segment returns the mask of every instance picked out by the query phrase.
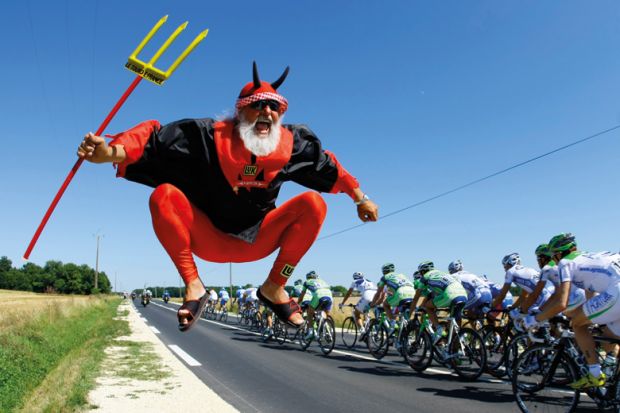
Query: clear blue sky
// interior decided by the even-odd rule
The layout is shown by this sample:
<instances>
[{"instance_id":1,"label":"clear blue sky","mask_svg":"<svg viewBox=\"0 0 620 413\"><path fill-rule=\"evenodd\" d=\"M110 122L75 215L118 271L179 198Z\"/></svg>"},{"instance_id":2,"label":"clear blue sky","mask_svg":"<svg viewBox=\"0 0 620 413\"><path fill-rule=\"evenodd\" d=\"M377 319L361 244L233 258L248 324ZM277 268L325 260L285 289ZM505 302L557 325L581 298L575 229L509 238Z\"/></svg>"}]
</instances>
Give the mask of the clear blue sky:
<instances>
[{"instance_id":1,"label":"clear blue sky","mask_svg":"<svg viewBox=\"0 0 620 413\"><path fill-rule=\"evenodd\" d=\"M5 4L1 27L3 96L0 100L2 149L0 206L0 255L7 255L17 266L44 212L76 158L74 153L84 133L95 130L134 76L122 66L137 43L163 14L171 15L155 42L159 42L185 19L191 22L162 62L165 66L202 28L210 28L209 36L162 88L143 81L108 128L107 133L118 133L147 118L165 123L185 117L211 117L230 112L240 88L251 79L251 62L256 59L263 79L275 79L288 64L292 73L280 90L291 103L284 121L308 124L362 184L362 189L388 213L570 142L620 123L620 3L612 1L484 1L296 2L44 1L27 0ZM533 248L558 232L573 231L584 250L618 250L620 131L616 131L485 182L389 218L316 243L297 267L294 279L315 268L331 284L348 284L353 271L362 271L377 279L382 263L393 260L400 271L410 275L421 260L432 259L444 269L452 259L462 259L467 269L499 280L502 276L500 258L511 251L521 252L526 265L535 265ZM147 205L150 188L115 178L112 166L85 164L75 177L30 257L40 266L51 259L95 266L95 233L101 233L100 267L125 290L145 284L178 284L179 276L152 231ZM321 236L358 224L354 206L346 195L326 195L329 211ZM235 284L263 281L273 257L255 263L232 266ZM199 262L199 269L207 285L228 283L228 265ZM281 192L279 204L304 189L291 182Z\"/></svg>"}]
</instances>

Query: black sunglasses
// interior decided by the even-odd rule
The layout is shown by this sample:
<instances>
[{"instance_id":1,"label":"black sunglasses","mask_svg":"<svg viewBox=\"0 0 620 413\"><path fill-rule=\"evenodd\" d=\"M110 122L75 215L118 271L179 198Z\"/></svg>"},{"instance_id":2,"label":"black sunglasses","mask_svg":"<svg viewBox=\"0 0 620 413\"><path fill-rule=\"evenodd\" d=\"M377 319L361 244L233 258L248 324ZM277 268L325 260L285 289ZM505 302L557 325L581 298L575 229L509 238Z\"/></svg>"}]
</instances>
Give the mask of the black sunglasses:
<instances>
[{"instance_id":1,"label":"black sunglasses","mask_svg":"<svg viewBox=\"0 0 620 413\"><path fill-rule=\"evenodd\" d=\"M280 103L278 101L272 100L260 100L250 104L250 108L261 111L262 110L267 106L269 107L271 111L279 111L280 107Z\"/></svg>"}]
</instances>

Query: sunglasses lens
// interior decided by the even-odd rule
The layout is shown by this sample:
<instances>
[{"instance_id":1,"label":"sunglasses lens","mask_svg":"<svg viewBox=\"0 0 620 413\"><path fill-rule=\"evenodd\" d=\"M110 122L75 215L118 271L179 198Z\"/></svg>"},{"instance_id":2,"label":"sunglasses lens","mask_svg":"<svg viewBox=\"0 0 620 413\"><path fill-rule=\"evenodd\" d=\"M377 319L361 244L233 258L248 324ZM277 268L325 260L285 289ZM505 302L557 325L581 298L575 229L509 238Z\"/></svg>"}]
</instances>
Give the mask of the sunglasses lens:
<instances>
[{"instance_id":1,"label":"sunglasses lens","mask_svg":"<svg viewBox=\"0 0 620 413\"><path fill-rule=\"evenodd\" d=\"M251 107L256 110L262 110L267 106L273 111L279 111L280 107L280 106L279 102L272 100L261 100L251 104Z\"/></svg>"}]
</instances>

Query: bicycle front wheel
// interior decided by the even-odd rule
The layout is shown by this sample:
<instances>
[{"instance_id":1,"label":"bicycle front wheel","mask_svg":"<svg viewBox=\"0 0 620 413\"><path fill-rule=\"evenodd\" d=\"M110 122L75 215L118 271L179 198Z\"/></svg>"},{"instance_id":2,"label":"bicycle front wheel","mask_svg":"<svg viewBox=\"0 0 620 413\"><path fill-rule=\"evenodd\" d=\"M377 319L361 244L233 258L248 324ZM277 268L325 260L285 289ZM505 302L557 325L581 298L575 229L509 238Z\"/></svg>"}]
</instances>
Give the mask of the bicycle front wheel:
<instances>
[{"instance_id":1,"label":"bicycle front wheel","mask_svg":"<svg viewBox=\"0 0 620 413\"><path fill-rule=\"evenodd\" d=\"M411 368L418 372L422 372L429 366L432 361L432 346L431 339L427 332L421 329L420 323L414 321L408 324L403 341L403 353L405 360Z\"/></svg>"},{"instance_id":2,"label":"bicycle front wheel","mask_svg":"<svg viewBox=\"0 0 620 413\"><path fill-rule=\"evenodd\" d=\"M370 323L368 329L368 333L367 346L369 351L371 355L377 359L383 358L387 353L389 345L388 338L388 334L387 330L384 325L374 318Z\"/></svg>"},{"instance_id":3,"label":"bicycle front wheel","mask_svg":"<svg viewBox=\"0 0 620 413\"><path fill-rule=\"evenodd\" d=\"M335 344L335 337L336 337L334 321L329 317L322 321L321 325L319 326L317 340L323 354L326 355L330 354L334 348Z\"/></svg>"},{"instance_id":4,"label":"bicycle front wheel","mask_svg":"<svg viewBox=\"0 0 620 413\"><path fill-rule=\"evenodd\" d=\"M353 349L357 341L357 326L354 317L347 317L344 321L342 326L341 335L342 340L344 345L349 349Z\"/></svg>"},{"instance_id":5,"label":"bicycle front wheel","mask_svg":"<svg viewBox=\"0 0 620 413\"><path fill-rule=\"evenodd\" d=\"M480 377L486 366L486 353L484 344L480 335L472 329L468 328L462 328L452 339L450 346L451 368L463 379L469 381L473 381Z\"/></svg>"},{"instance_id":6,"label":"bicycle front wheel","mask_svg":"<svg viewBox=\"0 0 620 413\"><path fill-rule=\"evenodd\" d=\"M513 367L512 388L519 408L524 412L573 412L578 404L580 395L579 391L568 387L568 383L573 382L577 377L576 367L566 354L547 344L539 344L531 347L524 351L516 360Z\"/></svg>"},{"instance_id":7,"label":"bicycle front wheel","mask_svg":"<svg viewBox=\"0 0 620 413\"><path fill-rule=\"evenodd\" d=\"M483 339L486 351L487 358L486 363L486 371L495 377L500 378L506 375L506 351L510 344L511 336L503 336L504 332L504 327L496 327L489 330L484 334Z\"/></svg>"}]
</instances>

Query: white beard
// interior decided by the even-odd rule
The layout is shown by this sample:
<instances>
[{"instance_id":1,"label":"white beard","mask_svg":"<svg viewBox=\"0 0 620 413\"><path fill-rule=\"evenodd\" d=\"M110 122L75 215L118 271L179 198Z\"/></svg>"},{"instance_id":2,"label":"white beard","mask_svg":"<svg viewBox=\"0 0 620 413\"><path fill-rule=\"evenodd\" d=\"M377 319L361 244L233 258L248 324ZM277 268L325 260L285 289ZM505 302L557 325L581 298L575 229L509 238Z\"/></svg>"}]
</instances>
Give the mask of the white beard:
<instances>
[{"instance_id":1,"label":"white beard","mask_svg":"<svg viewBox=\"0 0 620 413\"><path fill-rule=\"evenodd\" d=\"M269 133L266 137L262 137L255 133L255 128L256 121L252 123L248 122L244 119L240 117L238 128L240 136L246 148L253 154L257 156L266 156L272 153L278 146L280 139L281 132L280 128L281 124L281 119L271 124Z\"/></svg>"}]
</instances>

